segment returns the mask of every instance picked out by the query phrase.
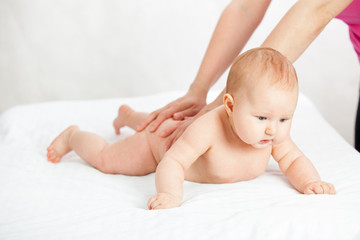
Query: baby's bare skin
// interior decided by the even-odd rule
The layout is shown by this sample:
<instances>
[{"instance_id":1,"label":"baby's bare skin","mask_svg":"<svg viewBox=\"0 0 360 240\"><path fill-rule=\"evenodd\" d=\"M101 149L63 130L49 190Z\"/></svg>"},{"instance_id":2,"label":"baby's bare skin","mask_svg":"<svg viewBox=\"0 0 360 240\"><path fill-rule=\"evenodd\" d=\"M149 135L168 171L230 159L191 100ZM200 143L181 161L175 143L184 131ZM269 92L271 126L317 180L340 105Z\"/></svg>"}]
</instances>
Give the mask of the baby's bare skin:
<instances>
[{"instance_id":1,"label":"baby's bare skin","mask_svg":"<svg viewBox=\"0 0 360 240\"><path fill-rule=\"evenodd\" d=\"M207 136L207 139L213 141L212 147L199 157L184 173L184 180L202 183L229 183L248 180L252 179L262 174L266 169L272 150L272 146L256 149L239 140L229 125L227 116L223 107L219 107L197 121L199 125L209 129L208 133L213 133L212 137ZM145 173L132 173L132 171L125 172L117 170L117 164L107 166L107 171L104 171L95 164L83 157L85 161L104 172L132 175L143 175L148 173L155 172L157 166L163 158L166 151L165 142L168 140L159 136L158 134L147 131L134 134L145 137L142 139L149 143L149 144L142 147L148 147L147 151L137 151L139 158L143 159L142 163ZM60 161L62 157L73 149L70 145L71 139L74 133L81 132L77 126L70 126L57 137L53 141L48 148L48 152L47 156L49 161L56 163ZM116 133L120 133L120 128L126 126L136 118L142 118L137 113L127 106L120 106L117 117L114 121L114 129ZM108 155L113 157L112 162L120 162L127 160L120 157L123 149L119 148L112 148ZM159 198L163 197L165 202L169 201L169 207L174 203L181 204L179 198L160 193ZM155 209L162 208L166 205L154 205L149 205L149 209ZM175 120L168 119L167 124L177 124ZM135 123L130 126L136 128ZM169 198L175 198L170 202ZM194 124L194 128L199 127ZM166 123L163 127L167 128Z\"/></svg>"},{"instance_id":2,"label":"baby's bare skin","mask_svg":"<svg viewBox=\"0 0 360 240\"><path fill-rule=\"evenodd\" d=\"M272 150L272 146L270 145L264 148L256 149L249 145L245 144L233 133L224 109L222 106L205 115L198 121L198 125L193 123L194 128L201 126L209 129L208 133L213 133L213 136L206 136L207 139L213 141L212 147L199 157L184 173L184 180L202 183L229 183L248 180L252 179L262 174L266 169ZM134 175L143 175L148 173L155 172L157 166L163 158L166 152L166 148L165 144L167 139L159 136L158 134L147 131L134 134L136 135L143 136L142 140L150 143L142 147L149 148L145 151L137 151L139 159L143 159L142 163L145 173L143 174L134 172ZM70 126L57 137L53 141L48 148L48 160L54 163L59 162L64 155L74 149L70 147L71 138L75 133L81 132L77 126ZM120 128L126 126L131 122L136 122L133 118L139 118L139 114L124 104L119 109L117 118L114 121L114 129L116 133L120 133ZM113 148L106 154L113 157L112 162L120 163L127 160L121 158L122 154L123 148ZM113 165L109 164L105 172L132 175L132 171L125 172L117 170L117 164ZM175 120L169 119L166 124L159 126L166 128L168 124L177 124ZM101 170L96 163L92 163L87 159L83 157L91 165ZM334 193L333 187L330 186L326 192ZM323 190L321 186L316 186L321 189L319 191ZM135 124L129 124L136 128ZM148 206L153 210L155 207Z\"/></svg>"},{"instance_id":3,"label":"baby's bare skin","mask_svg":"<svg viewBox=\"0 0 360 240\"><path fill-rule=\"evenodd\" d=\"M156 132L150 133L149 127L144 131L135 134L110 145L101 137L92 133L81 131L75 126L70 127L60 134L51 144L48 149L48 160L55 163L59 161L69 151L74 150L81 158L94 167L105 173L132 175L145 175L156 171L156 182L157 194L148 200L148 209L157 209L177 207L181 205L183 194L182 181L186 180L203 183L229 183L253 179L263 173L267 166L271 154L278 163L281 170L288 178L293 187L303 194L335 194L335 189L333 185L322 181L313 165L294 143L290 136L292 118L296 107L298 95L298 87L296 74L290 62L279 53L270 49L253 49L243 54L234 64L230 71L228 81L229 91L224 96L224 104L208 112L201 117L196 119L175 142L167 152L166 143L173 137L162 138L162 133L166 128L175 126L179 123L171 119L164 122ZM127 125L134 130L149 114L136 112L124 105L119 108L118 115L113 124L116 134L120 134L120 128ZM249 67L254 67L250 72Z\"/></svg>"},{"instance_id":4,"label":"baby's bare skin","mask_svg":"<svg viewBox=\"0 0 360 240\"><path fill-rule=\"evenodd\" d=\"M289 90L258 84L255 89L248 91L244 90L246 96L241 96L241 101L235 102L235 98L240 99L239 95L224 94L224 105L214 109L192 123L180 138L164 156L157 168L156 177L156 183L158 194L149 199L148 204L149 209L155 209L170 208L180 206L183 194L182 189L182 181L187 180L211 183L225 183L248 180L257 177L265 171L271 154L278 163L280 168L289 179L291 183L299 192L307 194L335 194L335 190L333 185L322 181L313 165L296 146L290 137L291 120L297 103L297 88Z\"/></svg>"},{"instance_id":5,"label":"baby's bare skin","mask_svg":"<svg viewBox=\"0 0 360 240\"><path fill-rule=\"evenodd\" d=\"M225 111L222 105L205 116L197 123L192 127L198 127L207 128L207 141L212 141L211 147L200 156L194 162L185 172L185 180L204 183L230 183L252 179L260 175L265 172L271 153L272 148L270 145L265 148L255 149L241 141L235 134L232 134L232 130ZM181 136L179 140L182 141Z\"/></svg>"},{"instance_id":6,"label":"baby's bare skin","mask_svg":"<svg viewBox=\"0 0 360 240\"><path fill-rule=\"evenodd\" d=\"M110 145L101 136L88 132L82 131L76 126L71 126L65 130L52 142L48 148L48 160L52 162L56 162L60 161L62 157L70 151L73 150L84 160L92 166L105 173L132 175L145 175L155 171L157 164L150 149L150 147L145 132L135 134ZM123 104L119 109L117 118L113 122L115 133L120 134L120 128L124 126L135 128L137 123L145 117L143 113L135 112L127 106Z\"/></svg>"},{"instance_id":7,"label":"baby's bare skin","mask_svg":"<svg viewBox=\"0 0 360 240\"><path fill-rule=\"evenodd\" d=\"M224 132L230 132L229 125L226 125L226 113L219 108L215 113L208 116L214 119L217 123L212 125L213 131L218 131L216 144L196 161L185 173L185 180L203 183L227 183L248 180L257 177L265 171L271 152L271 147L264 149L259 149L256 153L252 147L248 147L238 140L235 135L231 137L225 135ZM48 148L48 160L54 163L59 162L63 156L72 150L70 146L71 136L80 129L76 126L70 126L57 137L53 141ZM158 165L167 150L165 145L167 138L160 137L158 134L145 131L140 133L134 133L138 135L145 135L149 143L149 151L143 151L140 153L147 153L139 157L147 161L152 162L155 160ZM120 134L120 128L128 125L138 113L124 105L119 108L118 115L113 122L115 133ZM169 124L176 124L175 120L169 119L161 127L167 128ZM121 156L120 149L113 148L114 152L109 155ZM108 170L114 173L118 173L115 168ZM117 158L114 160L120 162L124 159Z\"/></svg>"},{"instance_id":8,"label":"baby's bare skin","mask_svg":"<svg viewBox=\"0 0 360 240\"><path fill-rule=\"evenodd\" d=\"M78 131L80 129L76 126L71 126L66 129L57 137L56 137L47 149L47 158L50 162L54 163L58 163L64 155L71 151L72 150L69 145L69 141L70 137L74 131Z\"/></svg>"}]
</instances>

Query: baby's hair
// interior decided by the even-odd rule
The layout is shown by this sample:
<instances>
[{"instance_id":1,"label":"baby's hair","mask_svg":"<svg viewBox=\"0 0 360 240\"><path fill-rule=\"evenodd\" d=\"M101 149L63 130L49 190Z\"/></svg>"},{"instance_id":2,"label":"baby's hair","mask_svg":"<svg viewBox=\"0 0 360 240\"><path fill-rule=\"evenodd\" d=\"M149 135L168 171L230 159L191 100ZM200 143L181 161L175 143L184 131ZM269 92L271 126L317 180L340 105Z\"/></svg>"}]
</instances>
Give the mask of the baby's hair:
<instances>
[{"instance_id":1,"label":"baby's hair","mask_svg":"<svg viewBox=\"0 0 360 240\"><path fill-rule=\"evenodd\" d=\"M260 83L265 81L270 86L277 85L282 88L291 90L298 84L297 75L295 70L291 62L279 52L271 48L255 48L245 52L238 56L232 65L228 76L226 88L226 93L233 93L242 88L249 87L253 87Z\"/></svg>"}]
</instances>

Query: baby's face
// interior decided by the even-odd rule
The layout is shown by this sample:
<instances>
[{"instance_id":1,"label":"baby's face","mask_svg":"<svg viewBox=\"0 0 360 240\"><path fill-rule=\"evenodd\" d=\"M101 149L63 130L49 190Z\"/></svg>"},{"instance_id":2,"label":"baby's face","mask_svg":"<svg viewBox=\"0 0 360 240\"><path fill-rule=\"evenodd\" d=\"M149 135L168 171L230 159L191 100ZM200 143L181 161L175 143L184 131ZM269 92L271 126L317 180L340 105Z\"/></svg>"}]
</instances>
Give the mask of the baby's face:
<instances>
[{"instance_id":1,"label":"baby's face","mask_svg":"<svg viewBox=\"0 0 360 240\"><path fill-rule=\"evenodd\" d=\"M298 88L296 87L291 90L283 89L276 86L258 86L250 91L248 91L241 99L235 99L232 116L230 117L234 130L240 139L246 143L251 145L256 148L263 148L272 145L278 144L285 140L289 136L292 119L297 104L298 92Z\"/></svg>"}]
</instances>

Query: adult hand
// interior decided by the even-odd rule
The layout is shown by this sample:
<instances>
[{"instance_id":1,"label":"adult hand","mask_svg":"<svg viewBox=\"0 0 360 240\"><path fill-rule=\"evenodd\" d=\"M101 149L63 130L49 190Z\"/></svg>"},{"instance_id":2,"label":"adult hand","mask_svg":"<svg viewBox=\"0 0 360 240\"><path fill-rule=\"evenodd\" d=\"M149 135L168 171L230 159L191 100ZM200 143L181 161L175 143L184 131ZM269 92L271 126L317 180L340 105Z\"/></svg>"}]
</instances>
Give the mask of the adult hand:
<instances>
[{"instance_id":1,"label":"adult hand","mask_svg":"<svg viewBox=\"0 0 360 240\"><path fill-rule=\"evenodd\" d=\"M185 117L183 121L178 121L177 123L167 127L163 128L159 135L164 138L173 135L167 139L166 146L167 150L171 147L174 142L179 138L189 125L201 116L222 104L222 101L225 90L223 90L214 101L208 104L201 109L195 116L191 117Z\"/></svg>"},{"instance_id":2,"label":"adult hand","mask_svg":"<svg viewBox=\"0 0 360 240\"><path fill-rule=\"evenodd\" d=\"M176 120L182 120L186 117L190 117L196 115L206 104L206 95L199 95L189 91L187 94L180 98L153 112L142 122L141 122L137 128L137 131L143 131L151 122L150 132L155 132L162 123L167 119L171 117Z\"/></svg>"},{"instance_id":3,"label":"adult hand","mask_svg":"<svg viewBox=\"0 0 360 240\"><path fill-rule=\"evenodd\" d=\"M164 131L160 136L164 137L171 136L166 140L165 147L166 145L166 150L169 150L170 148L173 144L183 133L187 128L196 118L197 117L188 117L190 118L186 118L182 121L179 121L177 125L175 126L176 128L171 129L169 128Z\"/></svg>"}]
</instances>

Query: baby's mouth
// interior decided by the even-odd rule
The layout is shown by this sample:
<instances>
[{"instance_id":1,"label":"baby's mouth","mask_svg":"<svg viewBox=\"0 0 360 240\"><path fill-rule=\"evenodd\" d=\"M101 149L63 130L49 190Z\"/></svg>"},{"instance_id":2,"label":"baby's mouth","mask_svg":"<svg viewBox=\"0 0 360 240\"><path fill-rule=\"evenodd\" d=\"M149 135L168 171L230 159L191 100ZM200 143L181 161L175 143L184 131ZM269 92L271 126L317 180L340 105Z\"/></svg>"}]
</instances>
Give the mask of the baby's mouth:
<instances>
[{"instance_id":1,"label":"baby's mouth","mask_svg":"<svg viewBox=\"0 0 360 240\"><path fill-rule=\"evenodd\" d=\"M261 144L266 144L273 141L274 140L266 139L265 140L261 140L260 143Z\"/></svg>"}]
</instances>

